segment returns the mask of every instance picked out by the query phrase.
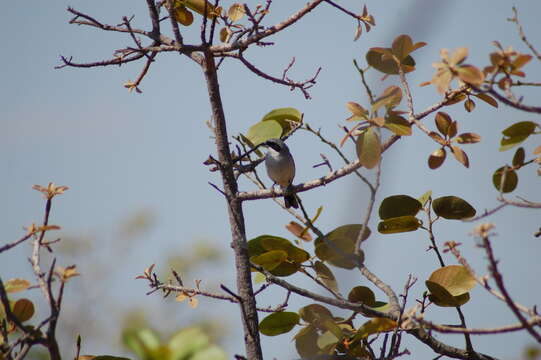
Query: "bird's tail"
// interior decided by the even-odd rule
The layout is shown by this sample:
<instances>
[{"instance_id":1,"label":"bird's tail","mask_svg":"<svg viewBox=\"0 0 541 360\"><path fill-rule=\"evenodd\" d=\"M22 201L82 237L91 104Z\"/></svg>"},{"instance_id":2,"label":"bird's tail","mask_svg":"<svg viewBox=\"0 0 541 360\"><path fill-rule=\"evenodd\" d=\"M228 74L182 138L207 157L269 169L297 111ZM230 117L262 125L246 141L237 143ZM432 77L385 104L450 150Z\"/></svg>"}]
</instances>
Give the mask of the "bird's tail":
<instances>
[{"instance_id":1,"label":"bird's tail","mask_svg":"<svg viewBox=\"0 0 541 360\"><path fill-rule=\"evenodd\" d=\"M289 185L284 191L284 201L286 208L288 208L292 207L296 209L298 208L298 203L295 192L292 189L291 185Z\"/></svg>"}]
</instances>

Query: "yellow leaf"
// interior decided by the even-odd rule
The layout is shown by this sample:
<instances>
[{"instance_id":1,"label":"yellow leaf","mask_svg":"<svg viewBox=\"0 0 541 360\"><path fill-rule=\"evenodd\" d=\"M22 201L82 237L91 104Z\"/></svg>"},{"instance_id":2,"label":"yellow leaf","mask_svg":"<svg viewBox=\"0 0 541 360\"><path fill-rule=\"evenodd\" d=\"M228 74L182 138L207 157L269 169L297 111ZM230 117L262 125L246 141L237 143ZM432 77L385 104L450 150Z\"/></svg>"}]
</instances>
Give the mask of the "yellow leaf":
<instances>
[{"instance_id":1,"label":"yellow leaf","mask_svg":"<svg viewBox=\"0 0 541 360\"><path fill-rule=\"evenodd\" d=\"M362 325L359 329L357 333L356 338L358 336L362 338L366 338L370 335L378 333L391 331L397 327L397 323L392 320L384 318L373 318Z\"/></svg>"},{"instance_id":2,"label":"yellow leaf","mask_svg":"<svg viewBox=\"0 0 541 360\"><path fill-rule=\"evenodd\" d=\"M380 138L378 133L373 127L369 127L366 131L357 138L357 144L356 148L358 157L362 165L368 169L372 169L379 163L381 155L381 149Z\"/></svg>"},{"instance_id":3,"label":"yellow leaf","mask_svg":"<svg viewBox=\"0 0 541 360\"><path fill-rule=\"evenodd\" d=\"M205 8L206 10L207 18L212 19L216 17L221 15L222 9L221 7L215 7L209 2L205 0L180 0L179 2L188 8L200 14L201 15L205 15Z\"/></svg>"},{"instance_id":4,"label":"yellow leaf","mask_svg":"<svg viewBox=\"0 0 541 360\"><path fill-rule=\"evenodd\" d=\"M231 30L227 27L225 27L221 29L220 32L219 37L220 35L220 41L225 42L223 43L228 43L230 39L231 34L232 34Z\"/></svg>"},{"instance_id":5,"label":"yellow leaf","mask_svg":"<svg viewBox=\"0 0 541 360\"><path fill-rule=\"evenodd\" d=\"M14 293L26 290L30 285L30 282L27 280L19 278L15 278L7 281L4 285L5 289L7 293Z\"/></svg>"},{"instance_id":6,"label":"yellow leaf","mask_svg":"<svg viewBox=\"0 0 541 360\"><path fill-rule=\"evenodd\" d=\"M179 5L178 7L177 5L173 11L173 14L176 21L185 26L190 26L193 22L194 18L192 12L188 10L185 6Z\"/></svg>"},{"instance_id":7,"label":"yellow leaf","mask_svg":"<svg viewBox=\"0 0 541 360\"><path fill-rule=\"evenodd\" d=\"M199 302L197 298L193 297L190 297L189 300L189 304L191 308L195 309L198 305Z\"/></svg>"},{"instance_id":8,"label":"yellow leaf","mask_svg":"<svg viewBox=\"0 0 541 360\"><path fill-rule=\"evenodd\" d=\"M239 3L233 3L228 10L228 17L231 22L236 22L240 20L245 14L245 9L243 4Z\"/></svg>"},{"instance_id":9,"label":"yellow leaf","mask_svg":"<svg viewBox=\"0 0 541 360\"><path fill-rule=\"evenodd\" d=\"M175 297L175 299L177 302L181 302L185 300L188 296L185 293L181 293Z\"/></svg>"}]
</instances>

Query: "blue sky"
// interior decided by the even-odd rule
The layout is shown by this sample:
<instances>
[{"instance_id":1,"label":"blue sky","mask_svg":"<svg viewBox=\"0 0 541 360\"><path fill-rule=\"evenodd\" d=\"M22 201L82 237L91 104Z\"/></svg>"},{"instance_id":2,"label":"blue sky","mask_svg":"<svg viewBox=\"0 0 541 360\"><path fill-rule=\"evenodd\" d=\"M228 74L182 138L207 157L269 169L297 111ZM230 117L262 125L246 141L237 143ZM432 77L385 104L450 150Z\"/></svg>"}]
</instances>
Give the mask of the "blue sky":
<instances>
[{"instance_id":1,"label":"blue sky","mask_svg":"<svg viewBox=\"0 0 541 360\"><path fill-rule=\"evenodd\" d=\"M129 93L121 84L136 78L143 63L120 67L54 70L61 54L82 62L100 60L131 43L129 37L68 24L68 5L113 25L121 22L122 15L133 16L136 27L148 28L145 1L84 1L35 3L11 2L0 14L5 54L0 60L3 84L0 90L0 144L2 241L11 241L21 236L23 226L41 219L43 200L30 186L54 181L71 189L54 203L52 223L63 225L63 233L76 239L87 238L92 242L81 258L71 260L82 265L78 298L85 298L97 316L111 315L111 337L118 335L113 308L144 307L155 327L184 327L202 316L219 316L230 329L240 329L235 306L203 300L199 309L189 312L183 304L167 304L167 311L178 311L178 316L155 315L164 302L157 296L147 298L143 284L132 279L152 262L165 267L166 254L190 252L202 238L224 254L224 260L212 269L197 269L193 276L210 285L222 282L234 288L233 264L225 202L207 182L221 183L219 177L201 164L215 150L206 122L211 116L205 87L200 69L187 59L170 54L160 55L141 86L143 94ZM363 64L365 51L374 46L389 46L393 38L402 33L429 44L414 54L418 70L407 77L413 90L415 111L420 111L440 99L434 88L416 86L432 77L432 63L438 60L439 48L469 47L468 62L481 67L487 65L493 39L527 52L509 18L512 4L506 1L416 1L384 2L371 0L366 3L378 26L353 43L354 21L325 4L293 27L273 38L274 47L248 49L246 57L271 74L279 76L293 56L297 61L289 76L296 79L310 78L319 65L323 68L309 102L299 93L262 80L233 61L226 61L221 69L220 84L231 136L245 131L268 111L280 107L297 107L311 126L320 129L330 139L338 141L342 135L338 126L349 116L344 103L354 100L367 107L368 101L352 63L354 57ZM497 110L479 101L474 113L466 113L461 105L446 109L460 124L460 130L481 133L484 141L466 147L472 167L467 170L450 157L438 171L428 170L425 159L437 147L417 130L414 137L402 139L383 156L382 187L377 202L392 194L420 195L430 189L435 196L456 195L468 200L478 211L495 206L497 193L490 182L493 171L511 160L512 151L497 153L501 130L516 121L539 119L530 114L518 113L502 106ZM535 267L541 244L531 235L540 227L538 212L507 208L489 220L497 225L494 245L509 287L519 301L531 306L541 296ZM419 278L414 297L423 293L425 280L437 265L435 257L425 251L429 241L423 233L381 236L375 232L366 244L367 264L399 292L410 272ZM318 226L329 231L341 224L362 222L367 192L361 183L351 177L301 195L310 210L325 205ZM324 152L337 168L341 164L331 150L301 131L287 142L297 161L297 183L323 175L325 169L312 167ZM288 237L284 225L292 219L268 199L245 204L248 237L266 233ZM515 321L505 307L476 287L464 310L473 327L504 325ZM486 261L470 235L473 225L443 221L436 226L439 243L450 240L464 242L462 250L479 272L486 272ZM478 350L506 358L516 358L529 340L526 334L510 334L505 342L499 337L473 339ZM153 213L153 227L131 243L118 238L118 224L141 210ZM27 246L0 257L1 278L30 275ZM540 2L515 1L529 39L538 44ZM287 336L264 338L264 350L269 358L293 358L296 354ZM517 194L537 200L539 181L533 168L522 170ZM275 4L269 18L269 25L284 18L302 3ZM230 353L243 352L241 333L228 330L223 343ZM398 80L394 76L381 82L382 74L372 71L368 79L377 93ZM119 352L108 342L93 342L89 334L89 353ZM338 271L344 284L342 291L366 283L356 275ZM107 280L102 296L115 298L116 307L95 294L90 286ZM405 345L420 358L429 357L426 346L410 341ZM283 292L271 289L262 301L266 304L281 302ZM453 311L441 310L434 314L436 320L456 322ZM524 70L535 81L541 73L539 65L532 61ZM363 3L342 0L343 5L357 11ZM535 103L539 95L525 91L525 103ZM307 302L294 298L290 305L293 312ZM197 28L187 30L185 38L197 39ZM86 259L102 259L99 272ZM462 347L462 337L450 337L450 342ZM242 190L254 189L250 183L242 181ZM530 152L536 144L532 140L524 146ZM432 115L424 121L434 129ZM378 225L374 217L370 224L373 229ZM354 158L351 145L346 151ZM86 334L84 326L76 331Z\"/></svg>"}]
</instances>

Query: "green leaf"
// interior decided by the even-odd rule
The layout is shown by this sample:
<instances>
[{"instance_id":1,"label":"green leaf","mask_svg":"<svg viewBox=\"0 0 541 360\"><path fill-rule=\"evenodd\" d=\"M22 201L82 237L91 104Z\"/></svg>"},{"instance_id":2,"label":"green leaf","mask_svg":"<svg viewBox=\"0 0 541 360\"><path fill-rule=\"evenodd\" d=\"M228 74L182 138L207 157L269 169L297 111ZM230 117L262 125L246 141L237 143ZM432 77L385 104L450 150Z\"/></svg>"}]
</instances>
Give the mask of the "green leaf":
<instances>
[{"instance_id":1,"label":"green leaf","mask_svg":"<svg viewBox=\"0 0 541 360\"><path fill-rule=\"evenodd\" d=\"M310 325L303 328L296 334L294 338L297 351L301 358L309 358L314 356L318 354L320 350L317 344L318 336L317 329L313 326Z\"/></svg>"},{"instance_id":2,"label":"green leaf","mask_svg":"<svg viewBox=\"0 0 541 360\"><path fill-rule=\"evenodd\" d=\"M122 335L122 341L126 347L136 354L138 359L147 359L152 357L152 354L156 353L160 347L160 340L157 333L147 328L140 329L129 329L124 331Z\"/></svg>"},{"instance_id":3,"label":"green leaf","mask_svg":"<svg viewBox=\"0 0 541 360\"><path fill-rule=\"evenodd\" d=\"M332 320L332 314L325 306L318 304L311 304L306 306L299 309L299 314L302 319L306 322L312 324L317 327L321 327L324 321L330 319Z\"/></svg>"},{"instance_id":4,"label":"green leaf","mask_svg":"<svg viewBox=\"0 0 541 360\"><path fill-rule=\"evenodd\" d=\"M373 334L390 331L396 328L397 324L395 321L385 318L373 318L362 325L358 330L356 335L354 339L363 339Z\"/></svg>"},{"instance_id":5,"label":"green leaf","mask_svg":"<svg viewBox=\"0 0 541 360\"><path fill-rule=\"evenodd\" d=\"M502 192L507 193L511 192L515 190L518 184L518 176L516 171L507 166L503 166L495 171L492 178L493 184L497 190ZM505 172L505 178L502 187L502 179Z\"/></svg>"},{"instance_id":6,"label":"green leaf","mask_svg":"<svg viewBox=\"0 0 541 360\"><path fill-rule=\"evenodd\" d=\"M499 150L504 151L509 149L519 144L528 138L535 130L538 125L534 122L528 121L524 121L522 122L518 122L503 130L502 133L504 136L501 141L501 146Z\"/></svg>"},{"instance_id":7,"label":"green leaf","mask_svg":"<svg viewBox=\"0 0 541 360\"><path fill-rule=\"evenodd\" d=\"M170 359L181 359L186 358L192 354L205 349L209 346L210 342L209 338L201 328L195 327L183 329L173 335L167 344L167 348L170 354Z\"/></svg>"},{"instance_id":8,"label":"green leaf","mask_svg":"<svg viewBox=\"0 0 541 360\"><path fill-rule=\"evenodd\" d=\"M327 331L318 337L317 342L317 346L326 353L330 355L334 352L334 350L338 344L337 344L340 340L340 338L337 338L332 332L328 331Z\"/></svg>"},{"instance_id":9,"label":"green leaf","mask_svg":"<svg viewBox=\"0 0 541 360\"><path fill-rule=\"evenodd\" d=\"M353 256L355 243L358 236L363 227L359 224L342 225L322 237L318 237L314 242L316 255L321 261L326 261L335 266L348 269L354 268L357 264L352 260L344 257ZM370 234L370 230L368 227L362 238L362 241L366 240ZM361 253L362 258L358 260L362 262L365 256Z\"/></svg>"},{"instance_id":10,"label":"green leaf","mask_svg":"<svg viewBox=\"0 0 541 360\"><path fill-rule=\"evenodd\" d=\"M367 52L366 57L367 63L371 66L377 70L382 72L386 74L395 75L399 74L398 67L397 63L393 59L389 57L384 56L384 52L381 51L382 48L372 48ZM404 69L405 73L413 71L415 68L415 62L413 58L409 55L400 61L402 65L407 65ZM390 49L383 49L386 50L390 53Z\"/></svg>"},{"instance_id":11,"label":"green leaf","mask_svg":"<svg viewBox=\"0 0 541 360\"><path fill-rule=\"evenodd\" d=\"M432 203L432 207L436 215L440 216L447 219L455 219L455 220L471 218L476 215L476 210L466 201L458 197L454 196L446 196L435 199Z\"/></svg>"},{"instance_id":12,"label":"green leaf","mask_svg":"<svg viewBox=\"0 0 541 360\"><path fill-rule=\"evenodd\" d=\"M422 205L424 207L429 199L430 199L432 195L432 191L430 190L426 192L422 195L422 196L418 198L418 200Z\"/></svg>"},{"instance_id":13,"label":"green leaf","mask_svg":"<svg viewBox=\"0 0 541 360\"><path fill-rule=\"evenodd\" d=\"M414 216L409 215L405 216L391 218L381 221L378 225L378 232L385 234L408 232L417 230L421 226L421 222Z\"/></svg>"},{"instance_id":14,"label":"green leaf","mask_svg":"<svg viewBox=\"0 0 541 360\"><path fill-rule=\"evenodd\" d=\"M331 289L336 292L338 292L338 287L336 279L334 275L330 269L322 262L320 261L316 261L314 265L314 268L318 277L325 285Z\"/></svg>"},{"instance_id":15,"label":"green leaf","mask_svg":"<svg viewBox=\"0 0 541 360\"><path fill-rule=\"evenodd\" d=\"M259 325L259 329L262 334L269 336L274 336L289 332L298 324L300 318L298 313L293 312L277 312L269 315L262 320Z\"/></svg>"},{"instance_id":16,"label":"green leaf","mask_svg":"<svg viewBox=\"0 0 541 360\"><path fill-rule=\"evenodd\" d=\"M357 286L352 289L348 295L348 300L352 302L360 302L368 306L372 307L376 305L375 295L370 288L363 286Z\"/></svg>"},{"instance_id":17,"label":"green leaf","mask_svg":"<svg viewBox=\"0 0 541 360\"><path fill-rule=\"evenodd\" d=\"M412 134L411 125L405 118L391 111L390 110L385 118L385 122L384 126L395 134L399 136L408 136Z\"/></svg>"},{"instance_id":18,"label":"green leaf","mask_svg":"<svg viewBox=\"0 0 541 360\"><path fill-rule=\"evenodd\" d=\"M272 250L282 250L286 252L288 260L297 263L301 263L309 259L310 255L304 250L295 246L291 241L280 237L269 235L262 235L248 241L248 250L250 257L257 256Z\"/></svg>"},{"instance_id":19,"label":"green leaf","mask_svg":"<svg viewBox=\"0 0 541 360\"><path fill-rule=\"evenodd\" d=\"M385 89L381 96L374 100L371 108L372 112L376 112L379 109L384 106L387 108L393 108L401 102L402 96L402 91L399 86L392 85Z\"/></svg>"},{"instance_id":20,"label":"green leaf","mask_svg":"<svg viewBox=\"0 0 541 360\"><path fill-rule=\"evenodd\" d=\"M265 270L270 271L274 269L283 262L287 260L287 252L280 250L272 250L259 255L250 257L250 261L255 264L262 266Z\"/></svg>"},{"instance_id":21,"label":"green leaf","mask_svg":"<svg viewBox=\"0 0 541 360\"><path fill-rule=\"evenodd\" d=\"M380 138L378 133L373 126L367 128L365 132L358 136L356 144L356 148L358 157L361 164L368 169L372 169L379 163L381 155L381 149Z\"/></svg>"},{"instance_id":22,"label":"green leaf","mask_svg":"<svg viewBox=\"0 0 541 360\"><path fill-rule=\"evenodd\" d=\"M469 300L469 291L476 285L476 280L464 266L458 265L451 265L449 266L443 267L433 272L430 277L426 282L427 287L431 293L431 300L439 306L461 306Z\"/></svg>"},{"instance_id":23,"label":"green leaf","mask_svg":"<svg viewBox=\"0 0 541 360\"><path fill-rule=\"evenodd\" d=\"M281 250L287 252L287 261L282 262L271 270L266 269L272 274L276 276L288 276L297 272L300 268L300 263L306 261L310 256L306 251L295 246L288 240L283 238L269 235L262 235L250 240L248 243L248 252L251 260L255 257L274 250Z\"/></svg>"},{"instance_id":24,"label":"green leaf","mask_svg":"<svg viewBox=\"0 0 541 360\"><path fill-rule=\"evenodd\" d=\"M280 237L265 235L260 237L261 244L264 249L268 251L275 250L282 250L286 251L288 260L293 262L300 263L307 261L310 257L309 253L304 250L293 245L293 243L286 239Z\"/></svg>"},{"instance_id":25,"label":"green leaf","mask_svg":"<svg viewBox=\"0 0 541 360\"><path fill-rule=\"evenodd\" d=\"M521 147L517 149L513 157L513 158L512 162L513 166L521 166L524 164L525 156L525 152L524 148Z\"/></svg>"},{"instance_id":26,"label":"green leaf","mask_svg":"<svg viewBox=\"0 0 541 360\"><path fill-rule=\"evenodd\" d=\"M422 203L418 200L410 196L406 195L394 195L388 197L383 200L379 208L379 214L380 218L384 220L386 219L403 216L410 215L415 216L422 207Z\"/></svg>"},{"instance_id":27,"label":"green leaf","mask_svg":"<svg viewBox=\"0 0 541 360\"><path fill-rule=\"evenodd\" d=\"M270 121L265 121L259 122L249 128L246 138L247 138L256 146L270 139L275 138L280 138L283 133L282 127L278 121L268 120Z\"/></svg>"},{"instance_id":28,"label":"green leaf","mask_svg":"<svg viewBox=\"0 0 541 360\"><path fill-rule=\"evenodd\" d=\"M30 300L25 298L21 298L16 301L13 305L12 310L13 315L21 322L24 322L30 319L34 315L35 311L34 304Z\"/></svg>"},{"instance_id":29,"label":"green leaf","mask_svg":"<svg viewBox=\"0 0 541 360\"><path fill-rule=\"evenodd\" d=\"M216 345L212 345L208 347L197 352L191 357L190 356L189 360L227 360L228 358L227 354L220 348Z\"/></svg>"},{"instance_id":30,"label":"green leaf","mask_svg":"<svg viewBox=\"0 0 541 360\"><path fill-rule=\"evenodd\" d=\"M275 268L269 272L273 275L281 277L289 276L295 273L300 269L301 265L297 263L283 262Z\"/></svg>"},{"instance_id":31,"label":"green leaf","mask_svg":"<svg viewBox=\"0 0 541 360\"><path fill-rule=\"evenodd\" d=\"M476 281L467 268L461 265L450 265L448 266L442 267L434 271L430 276L428 280L438 284L443 287L453 296L457 296L468 292L474 288L476 284Z\"/></svg>"},{"instance_id":32,"label":"green leaf","mask_svg":"<svg viewBox=\"0 0 541 360\"><path fill-rule=\"evenodd\" d=\"M468 302L470 298L469 293L467 292L463 294L455 296L451 295L445 288L437 283L426 280L428 281L425 282L428 289L430 290L429 299L431 301L438 306L443 307L455 307L460 306Z\"/></svg>"},{"instance_id":33,"label":"green leaf","mask_svg":"<svg viewBox=\"0 0 541 360\"><path fill-rule=\"evenodd\" d=\"M526 140L529 136L515 136L517 137L502 138L500 142L500 146L499 151L506 151L512 148Z\"/></svg>"},{"instance_id":34,"label":"green leaf","mask_svg":"<svg viewBox=\"0 0 541 360\"><path fill-rule=\"evenodd\" d=\"M292 128L292 123L300 123L302 120L302 113L298 110L291 107L285 108L278 108L271 111L264 116L261 121L263 122L268 121L277 121L281 126L283 131L282 134L287 134Z\"/></svg>"},{"instance_id":35,"label":"green leaf","mask_svg":"<svg viewBox=\"0 0 541 360\"><path fill-rule=\"evenodd\" d=\"M249 146L252 150L253 149L257 146L253 144L251 140L241 133L239 133L240 140L245 144ZM257 148L253 151L255 152L257 156L262 157L265 155Z\"/></svg>"}]
</instances>

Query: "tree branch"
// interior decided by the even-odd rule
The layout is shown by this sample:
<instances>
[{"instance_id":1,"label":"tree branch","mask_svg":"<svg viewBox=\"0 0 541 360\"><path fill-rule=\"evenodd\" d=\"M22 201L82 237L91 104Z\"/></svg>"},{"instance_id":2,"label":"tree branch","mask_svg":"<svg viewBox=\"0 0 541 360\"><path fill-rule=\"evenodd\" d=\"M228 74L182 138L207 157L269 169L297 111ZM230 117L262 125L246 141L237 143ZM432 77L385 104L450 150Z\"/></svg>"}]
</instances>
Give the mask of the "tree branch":
<instances>
[{"instance_id":1,"label":"tree branch","mask_svg":"<svg viewBox=\"0 0 541 360\"><path fill-rule=\"evenodd\" d=\"M220 171L222 176L224 191L226 195L232 239L232 245L235 255L237 283L237 290L241 299L240 306L242 310L246 352L248 359L253 360L263 360L259 334L259 325L255 299L251 279L251 271L245 231L245 224L242 206L242 202L238 197L237 183L235 178L228 139L226 123L220 92L214 56L210 51L206 51L203 64L203 69L207 85L213 120L218 158L221 165Z\"/></svg>"}]
</instances>

